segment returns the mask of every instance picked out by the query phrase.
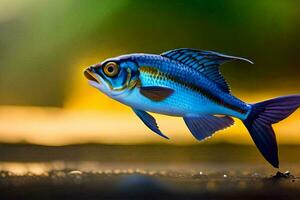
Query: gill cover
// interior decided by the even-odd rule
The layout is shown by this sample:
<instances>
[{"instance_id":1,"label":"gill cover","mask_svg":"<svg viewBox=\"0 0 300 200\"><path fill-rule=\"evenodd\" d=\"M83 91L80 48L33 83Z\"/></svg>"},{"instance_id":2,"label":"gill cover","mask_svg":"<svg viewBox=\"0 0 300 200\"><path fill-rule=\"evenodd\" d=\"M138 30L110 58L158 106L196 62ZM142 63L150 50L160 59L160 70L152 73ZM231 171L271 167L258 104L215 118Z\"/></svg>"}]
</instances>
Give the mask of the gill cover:
<instances>
[{"instance_id":1,"label":"gill cover","mask_svg":"<svg viewBox=\"0 0 300 200\"><path fill-rule=\"evenodd\" d=\"M108 88L112 95L115 93L119 93L123 91L125 91L125 89L132 89L135 85L138 79L137 71L137 67L135 63L129 60L123 59L118 59L114 58L116 59L110 59L103 62L94 66L95 73L97 73L101 78L101 82L105 82L104 83Z\"/></svg>"}]
</instances>

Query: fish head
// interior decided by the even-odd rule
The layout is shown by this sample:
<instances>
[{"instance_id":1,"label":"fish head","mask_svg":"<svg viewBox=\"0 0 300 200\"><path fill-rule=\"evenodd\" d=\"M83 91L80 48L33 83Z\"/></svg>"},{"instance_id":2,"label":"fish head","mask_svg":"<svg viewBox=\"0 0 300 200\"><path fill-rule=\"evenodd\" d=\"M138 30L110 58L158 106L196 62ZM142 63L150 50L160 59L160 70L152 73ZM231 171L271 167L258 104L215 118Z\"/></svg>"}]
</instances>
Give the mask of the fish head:
<instances>
[{"instance_id":1,"label":"fish head","mask_svg":"<svg viewBox=\"0 0 300 200\"><path fill-rule=\"evenodd\" d=\"M102 62L91 66L85 69L84 72L85 77L89 80L89 84L109 96L114 98L121 95L128 94L136 85L138 81L138 76L139 72L137 63L132 60L129 56L123 56L121 57L111 58L106 60Z\"/></svg>"}]
</instances>

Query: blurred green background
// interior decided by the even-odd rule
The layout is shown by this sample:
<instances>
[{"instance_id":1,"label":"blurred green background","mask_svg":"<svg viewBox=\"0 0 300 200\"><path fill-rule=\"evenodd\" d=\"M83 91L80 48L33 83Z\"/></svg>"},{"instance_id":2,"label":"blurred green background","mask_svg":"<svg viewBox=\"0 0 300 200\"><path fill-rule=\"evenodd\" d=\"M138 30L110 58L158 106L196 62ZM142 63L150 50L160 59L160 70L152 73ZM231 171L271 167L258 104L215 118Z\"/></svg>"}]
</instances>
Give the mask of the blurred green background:
<instances>
[{"instance_id":1,"label":"blurred green background","mask_svg":"<svg viewBox=\"0 0 300 200\"><path fill-rule=\"evenodd\" d=\"M64 0L0 0L0 105L25 105L62 107L74 83L72 71L79 67L72 64L84 55L93 56L100 59L133 52L158 53L171 49L182 47L187 47L219 51L230 55L243 56L254 61L256 65L250 65L242 63L234 63L226 65L222 70L234 90L250 92L276 90L299 92L300 78L299 56L300 48L300 1L294 0L283 1L279 0L225 0L205 1L197 0L181 1L153 0L149 1L137 0L88 0L84 1Z\"/></svg>"}]
</instances>

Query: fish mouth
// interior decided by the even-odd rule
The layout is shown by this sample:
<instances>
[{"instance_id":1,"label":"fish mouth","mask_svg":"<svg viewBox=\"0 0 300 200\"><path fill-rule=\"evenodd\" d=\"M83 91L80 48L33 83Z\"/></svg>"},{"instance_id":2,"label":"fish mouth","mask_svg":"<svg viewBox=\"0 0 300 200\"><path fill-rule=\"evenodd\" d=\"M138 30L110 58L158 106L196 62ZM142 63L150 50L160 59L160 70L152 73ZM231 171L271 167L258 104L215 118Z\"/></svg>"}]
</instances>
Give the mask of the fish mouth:
<instances>
[{"instance_id":1,"label":"fish mouth","mask_svg":"<svg viewBox=\"0 0 300 200\"><path fill-rule=\"evenodd\" d=\"M89 68L88 67L85 71L84 69L84 76L89 80L95 82L100 83L98 79L97 78L96 74Z\"/></svg>"}]
</instances>

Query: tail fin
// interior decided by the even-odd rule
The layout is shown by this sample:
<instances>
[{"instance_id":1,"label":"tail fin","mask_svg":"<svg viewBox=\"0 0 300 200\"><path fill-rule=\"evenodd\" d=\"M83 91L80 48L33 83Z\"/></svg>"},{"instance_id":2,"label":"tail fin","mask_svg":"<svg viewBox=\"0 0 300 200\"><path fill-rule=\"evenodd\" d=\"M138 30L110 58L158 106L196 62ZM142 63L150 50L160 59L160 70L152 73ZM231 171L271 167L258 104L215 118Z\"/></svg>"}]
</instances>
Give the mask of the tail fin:
<instances>
[{"instance_id":1,"label":"tail fin","mask_svg":"<svg viewBox=\"0 0 300 200\"><path fill-rule=\"evenodd\" d=\"M277 168L279 167L278 152L276 138L274 131L271 125L284 119L294 112L300 105L300 95L292 95L290 96L285 96L276 98L258 103L252 105L252 108L250 113L246 120L243 121L257 147L268 162Z\"/></svg>"}]
</instances>

